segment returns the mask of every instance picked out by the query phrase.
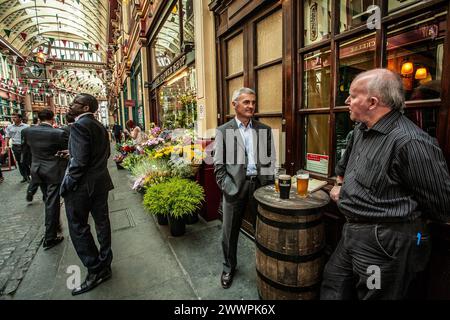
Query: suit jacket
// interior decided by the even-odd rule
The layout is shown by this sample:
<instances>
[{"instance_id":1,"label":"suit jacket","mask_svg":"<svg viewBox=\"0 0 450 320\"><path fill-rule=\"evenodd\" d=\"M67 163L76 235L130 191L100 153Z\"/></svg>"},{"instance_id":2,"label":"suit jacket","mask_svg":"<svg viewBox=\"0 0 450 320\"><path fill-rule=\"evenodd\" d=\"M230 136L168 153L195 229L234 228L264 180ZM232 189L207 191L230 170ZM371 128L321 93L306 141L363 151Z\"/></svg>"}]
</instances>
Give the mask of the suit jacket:
<instances>
[{"instance_id":1,"label":"suit jacket","mask_svg":"<svg viewBox=\"0 0 450 320\"><path fill-rule=\"evenodd\" d=\"M217 128L216 133L214 152L214 170L217 184L224 194L230 199L238 198L244 186L246 178L246 173L248 160L243 139L238 127L236 120L232 120ZM273 183L276 156L272 133L270 127L255 120L252 120L253 126L253 153L256 159L257 175L259 181L262 186Z\"/></svg>"},{"instance_id":2,"label":"suit jacket","mask_svg":"<svg viewBox=\"0 0 450 320\"><path fill-rule=\"evenodd\" d=\"M40 125L28 127L22 131L22 135L23 159L31 159L31 175L34 182L39 183L58 184L62 182L68 161L55 155L58 151L67 149L68 143L68 136L63 130L54 128L50 125L46 124L40 124Z\"/></svg>"},{"instance_id":3,"label":"suit jacket","mask_svg":"<svg viewBox=\"0 0 450 320\"><path fill-rule=\"evenodd\" d=\"M101 123L95 119L93 115L88 114L82 117L70 126L69 150L70 158L69 162L61 189L61 195L63 196L68 192L75 191L81 186L86 186L89 194L90 195L106 192L114 188L107 167L107 162L110 155L110 145L107 131Z\"/></svg>"}]
</instances>

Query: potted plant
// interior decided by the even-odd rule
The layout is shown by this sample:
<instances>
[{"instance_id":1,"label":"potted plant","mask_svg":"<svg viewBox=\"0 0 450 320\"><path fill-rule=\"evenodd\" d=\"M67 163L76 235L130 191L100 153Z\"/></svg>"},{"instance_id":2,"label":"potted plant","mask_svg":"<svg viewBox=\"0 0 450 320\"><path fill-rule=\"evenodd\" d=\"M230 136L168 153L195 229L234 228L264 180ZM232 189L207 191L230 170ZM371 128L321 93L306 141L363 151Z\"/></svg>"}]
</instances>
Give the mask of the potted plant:
<instances>
[{"instance_id":1,"label":"potted plant","mask_svg":"<svg viewBox=\"0 0 450 320\"><path fill-rule=\"evenodd\" d=\"M194 181L177 177L174 177L165 182L149 186L144 196L143 205L149 212L156 215L167 216L170 230L172 236L182 236L185 232L185 217L194 213L199 209L204 199L204 192L202 187Z\"/></svg>"}]
</instances>

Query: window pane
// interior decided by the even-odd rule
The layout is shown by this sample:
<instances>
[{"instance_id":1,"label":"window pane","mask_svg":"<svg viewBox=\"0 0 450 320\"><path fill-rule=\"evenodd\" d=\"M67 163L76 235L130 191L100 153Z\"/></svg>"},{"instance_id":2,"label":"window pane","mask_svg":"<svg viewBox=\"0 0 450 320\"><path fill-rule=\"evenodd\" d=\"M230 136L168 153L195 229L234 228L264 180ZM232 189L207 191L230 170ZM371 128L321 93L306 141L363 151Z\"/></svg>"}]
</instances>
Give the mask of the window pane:
<instances>
[{"instance_id":1,"label":"window pane","mask_svg":"<svg viewBox=\"0 0 450 320\"><path fill-rule=\"evenodd\" d=\"M271 127L272 129L272 133L274 141L276 153L276 165L284 165L285 159L284 160L285 140L282 130L282 117L270 117L266 118L264 117L257 120Z\"/></svg>"},{"instance_id":2,"label":"window pane","mask_svg":"<svg viewBox=\"0 0 450 320\"><path fill-rule=\"evenodd\" d=\"M154 43L155 52L154 57L156 70L154 71L158 74L165 68L172 63L175 59L181 52L180 45L179 22L179 9L177 4L172 9L170 14L159 32Z\"/></svg>"},{"instance_id":3,"label":"window pane","mask_svg":"<svg viewBox=\"0 0 450 320\"><path fill-rule=\"evenodd\" d=\"M193 0L183 0L182 6L183 8L183 32L184 41L194 43L194 17L193 4Z\"/></svg>"},{"instance_id":4,"label":"window pane","mask_svg":"<svg viewBox=\"0 0 450 320\"><path fill-rule=\"evenodd\" d=\"M431 136L436 138L436 133L437 121L438 113L436 109L427 108L427 109L420 110L414 109L415 110L409 109L405 109L405 115L417 125Z\"/></svg>"},{"instance_id":5,"label":"window pane","mask_svg":"<svg viewBox=\"0 0 450 320\"><path fill-rule=\"evenodd\" d=\"M304 157L307 170L323 174L328 174L329 148L329 115L307 115L305 120L305 130L306 134L304 146Z\"/></svg>"},{"instance_id":6,"label":"window pane","mask_svg":"<svg viewBox=\"0 0 450 320\"><path fill-rule=\"evenodd\" d=\"M422 0L389 0L388 3L388 10L389 12L394 11L399 11L403 9L407 8L414 4L418 4L424 1Z\"/></svg>"},{"instance_id":7,"label":"window pane","mask_svg":"<svg viewBox=\"0 0 450 320\"><path fill-rule=\"evenodd\" d=\"M312 52L304 56L303 95L304 99L303 103L305 108L329 108L330 100L330 82L331 72L330 68L331 58L329 49L325 49Z\"/></svg>"},{"instance_id":8,"label":"window pane","mask_svg":"<svg viewBox=\"0 0 450 320\"><path fill-rule=\"evenodd\" d=\"M367 19L374 13L371 11L367 11L368 7L375 4L375 0L340 0L340 32L346 31L366 23Z\"/></svg>"},{"instance_id":9,"label":"window pane","mask_svg":"<svg viewBox=\"0 0 450 320\"><path fill-rule=\"evenodd\" d=\"M257 71L257 80L258 86L257 91L258 95L257 100L257 107L258 113L282 112L282 99L283 95L282 88L282 64L277 65L262 69Z\"/></svg>"},{"instance_id":10,"label":"window pane","mask_svg":"<svg viewBox=\"0 0 450 320\"><path fill-rule=\"evenodd\" d=\"M238 89L242 87L243 87L243 76L236 78L228 81L228 97L227 110L228 110L227 114L234 114L234 108L231 107L231 101L233 92Z\"/></svg>"},{"instance_id":11,"label":"window pane","mask_svg":"<svg viewBox=\"0 0 450 320\"><path fill-rule=\"evenodd\" d=\"M307 45L329 38L331 27L331 7L330 0L304 0L304 44Z\"/></svg>"},{"instance_id":12,"label":"window pane","mask_svg":"<svg viewBox=\"0 0 450 320\"><path fill-rule=\"evenodd\" d=\"M443 61L444 43L446 23L445 20L446 12L439 14L427 14L393 26L388 33L388 44L387 49L388 69L400 74L402 78L405 91L406 100L418 100L440 98L440 92Z\"/></svg>"},{"instance_id":13,"label":"window pane","mask_svg":"<svg viewBox=\"0 0 450 320\"><path fill-rule=\"evenodd\" d=\"M257 47L257 66L265 63L282 57L282 12L283 11L279 10L263 20L259 22L256 27Z\"/></svg>"},{"instance_id":14,"label":"window pane","mask_svg":"<svg viewBox=\"0 0 450 320\"><path fill-rule=\"evenodd\" d=\"M243 71L243 35L242 33L227 41L227 75L235 74Z\"/></svg>"},{"instance_id":15,"label":"window pane","mask_svg":"<svg viewBox=\"0 0 450 320\"><path fill-rule=\"evenodd\" d=\"M344 106L349 93L350 84L355 77L360 73L375 68L375 39L373 34L371 35L354 39L341 45L339 51L339 78L337 88L337 93L336 106Z\"/></svg>"},{"instance_id":16,"label":"window pane","mask_svg":"<svg viewBox=\"0 0 450 320\"><path fill-rule=\"evenodd\" d=\"M350 118L348 112L340 112L335 114L335 122L336 126L335 131L335 143L336 147L335 160L335 164L337 164L341 158L346 148L348 140L350 137L349 133L353 130L354 126L354 122ZM334 167L333 170L334 172Z\"/></svg>"}]
</instances>

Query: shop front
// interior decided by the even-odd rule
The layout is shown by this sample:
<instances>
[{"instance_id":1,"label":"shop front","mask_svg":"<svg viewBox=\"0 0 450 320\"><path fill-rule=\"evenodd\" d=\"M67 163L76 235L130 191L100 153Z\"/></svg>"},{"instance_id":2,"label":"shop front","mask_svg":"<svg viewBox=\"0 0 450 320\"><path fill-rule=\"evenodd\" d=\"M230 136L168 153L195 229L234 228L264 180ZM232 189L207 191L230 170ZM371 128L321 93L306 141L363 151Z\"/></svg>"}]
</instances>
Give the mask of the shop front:
<instances>
[{"instance_id":1,"label":"shop front","mask_svg":"<svg viewBox=\"0 0 450 320\"><path fill-rule=\"evenodd\" d=\"M345 101L348 96L351 82L360 72L376 68L387 68L399 74L403 80L406 97L405 115L430 135L436 137L450 164L450 142L448 138L450 115L448 111L450 99L450 65L443 62L448 61L450 52L448 35L449 23L449 1L357 1L335 0L274 1L235 1L211 1L210 8L216 15L217 66L219 89L218 106L221 124L233 117L230 100L233 90L242 86L254 88L257 93L257 103L256 118L277 130L277 162L293 175L299 169L307 169L313 178L327 181L326 190L330 190L335 180L335 167L345 149L349 133L354 125L350 119ZM448 225L433 223L434 239L442 245L435 247L429 269L424 277L427 284L421 288L423 297L450 297L450 293L442 284L446 273L435 273L442 265L434 262L440 260L449 268L450 263L448 234L450 230ZM344 219L334 204L329 204L324 211L324 217L328 255L332 252L338 243ZM376 10L370 10L369 5L377 5ZM379 12L381 19L374 19Z\"/></svg>"},{"instance_id":2,"label":"shop front","mask_svg":"<svg viewBox=\"0 0 450 320\"><path fill-rule=\"evenodd\" d=\"M149 46L149 51L151 71L150 93L151 101L151 113L153 121L162 127L168 129L185 128L194 129L197 114L196 101L196 75L195 66L193 9L192 1L184 0L168 1L167 5L163 10L159 24L156 28L157 32L150 37Z\"/></svg>"}]
</instances>

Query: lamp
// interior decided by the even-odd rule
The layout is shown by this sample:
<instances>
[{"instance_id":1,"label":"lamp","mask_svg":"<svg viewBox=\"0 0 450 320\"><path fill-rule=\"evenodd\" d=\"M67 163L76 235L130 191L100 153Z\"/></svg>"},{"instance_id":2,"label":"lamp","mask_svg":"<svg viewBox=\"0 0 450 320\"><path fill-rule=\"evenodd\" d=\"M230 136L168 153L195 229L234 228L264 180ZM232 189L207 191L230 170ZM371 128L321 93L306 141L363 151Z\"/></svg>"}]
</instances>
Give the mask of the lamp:
<instances>
[{"instance_id":1,"label":"lamp","mask_svg":"<svg viewBox=\"0 0 450 320\"><path fill-rule=\"evenodd\" d=\"M415 79L420 80L426 79L427 77L427 73L428 73L426 68L425 67L421 67L419 68L418 68L415 74Z\"/></svg>"},{"instance_id":2,"label":"lamp","mask_svg":"<svg viewBox=\"0 0 450 320\"><path fill-rule=\"evenodd\" d=\"M409 75L413 73L413 71L414 67L412 62L404 62L401 68L401 74L404 75Z\"/></svg>"}]
</instances>

